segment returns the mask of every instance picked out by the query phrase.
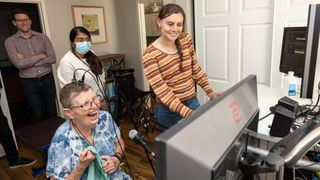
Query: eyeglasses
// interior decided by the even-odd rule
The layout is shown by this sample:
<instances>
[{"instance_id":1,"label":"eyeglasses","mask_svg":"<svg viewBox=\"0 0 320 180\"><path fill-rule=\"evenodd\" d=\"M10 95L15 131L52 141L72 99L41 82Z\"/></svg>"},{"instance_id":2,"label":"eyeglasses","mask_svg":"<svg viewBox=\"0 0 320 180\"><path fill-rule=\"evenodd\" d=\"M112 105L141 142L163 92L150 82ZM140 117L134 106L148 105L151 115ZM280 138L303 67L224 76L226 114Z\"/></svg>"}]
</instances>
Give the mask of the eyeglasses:
<instances>
[{"instance_id":1,"label":"eyeglasses","mask_svg":"<svg viewBox=\"0 0 320 180\"><path fill-rule=\"evenodd\" d=\"M84 105L79 105L71 106L70 109L80 108L85 111L89 110L92 106L92 103L95 103L96 105L100 104L101 100L102 100L102 96L98 95L91 100L93 101L88 101L83 104Z\"/></svg>"},{"instance_id":2,"label":"eyeglasses","mask_svg":"<svg viewBox=\"0 0 320 180\"><path fill-rule=\"evenodd\" d=\"M15 21L19 23L23 22L27 22L31 19L28 18L24 18L26 19L15 19Z\"/></svg>"}]
</instances>

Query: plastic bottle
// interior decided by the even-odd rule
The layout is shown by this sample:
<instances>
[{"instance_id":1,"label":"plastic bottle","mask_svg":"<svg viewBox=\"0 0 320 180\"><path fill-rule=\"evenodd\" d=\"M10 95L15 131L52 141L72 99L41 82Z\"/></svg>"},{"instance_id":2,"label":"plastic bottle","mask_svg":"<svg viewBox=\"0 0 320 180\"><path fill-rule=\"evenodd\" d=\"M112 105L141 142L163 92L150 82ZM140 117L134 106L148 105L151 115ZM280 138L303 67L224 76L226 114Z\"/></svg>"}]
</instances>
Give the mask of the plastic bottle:
<instances>
[{"instance_id":1,"label":"plastic bottle","mask_svg":"<svg viewBox=\"0 0 320 180\"><path fill-rule=\"evenodd\" d=\"M284 78L283 95L285 96L292 97L296 97L297 95L298 85L297 87L298 80L295 76L294 78L294 73L293 71L289 71L287 76L284 77Z\"/></svg>"},{"instance_id":2,"label":"plastic bottle","mask_svg":"<svg viewBox=\"0 0 320 180\"><path fill-rule=\"evenodd\" d=\"M300 98L301 94L301 83L302 79L297 77L295 77L296 79L297 88L296 93L296 97L299 98Z\"/></svg>"}]
</instances>

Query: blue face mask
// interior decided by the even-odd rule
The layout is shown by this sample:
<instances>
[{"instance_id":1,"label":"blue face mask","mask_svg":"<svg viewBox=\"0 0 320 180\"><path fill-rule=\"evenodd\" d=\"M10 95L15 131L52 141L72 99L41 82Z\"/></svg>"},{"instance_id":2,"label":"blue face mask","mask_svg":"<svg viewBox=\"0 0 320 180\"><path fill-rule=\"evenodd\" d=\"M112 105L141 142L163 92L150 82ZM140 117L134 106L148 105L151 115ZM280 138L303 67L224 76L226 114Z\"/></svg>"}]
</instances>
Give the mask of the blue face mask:
<instances>
[{"instance_id":1,"label":"blue face mask","mask_svg":"<svg viewBox=\"0 0 320 180\"><path fill-rule=\"evenodd\" d=\"M76 42L75 45L76 45L75 50L79 53L84 55L85 54L89 52L89 51L92 47L92 43L90 42L85 41L83 42Z\"/></svg>"}]
</instances>

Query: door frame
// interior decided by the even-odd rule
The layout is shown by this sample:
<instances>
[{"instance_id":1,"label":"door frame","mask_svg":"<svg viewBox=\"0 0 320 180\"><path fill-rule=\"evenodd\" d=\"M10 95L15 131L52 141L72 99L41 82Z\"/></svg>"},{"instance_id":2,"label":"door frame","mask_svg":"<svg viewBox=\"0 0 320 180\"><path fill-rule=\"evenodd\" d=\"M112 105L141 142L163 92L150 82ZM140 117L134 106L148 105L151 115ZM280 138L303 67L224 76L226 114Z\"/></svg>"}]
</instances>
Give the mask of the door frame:
<instances>
[{"instance_id":1,"label":"door frame","mask_svg":"<svg viewBox=\"0 0 320 180\"><path fill-rule=\"evenodd\" d=\"M139 34L140 59L144 58L143 57L143 53L147 46L146 36L145 19L145 15L144 10L145 12L144 6L145 2L138 0L137 0L136 4L138 20ZM149 84L144 73L144 71L142 71L143 89L144 91L148 91L149 89ZM141 64L141 69L144 69L142 63Z\"/></svg>"},{"instance_id":2,"label":"door frame","mask_svg":"<svg viewBox=\"0 0 320 180\"><path fill-rule=\"evenodd\" d=\"M40 21L42 30L44 34L46 34L50 39L50 34L48 22L47 13L45 4L45 0L0 0L0 2L15 3L28 3L37 4L39 12ZM2 109L4 113L8 120L8 123L13 135L16 144L17 150L18 148L14 130L12 120L8 103L3 81L2 76L0 70L0 78L3 85L3 87L0 91L0 92L3 96L1 97L1 101ZM1 144L0 145L0 157L4 156L6 154L5 153ZM52 64L52 71L55 72L56 68L56 64ZM61 110L60 112L59 107L57 104L57 110L59 114L57 115L61 114ZM52 73L54 74L54 78L57 79L56 73ZM58 90L58 86L56 84L56 92Z\"/></svg>"}]
</instances>

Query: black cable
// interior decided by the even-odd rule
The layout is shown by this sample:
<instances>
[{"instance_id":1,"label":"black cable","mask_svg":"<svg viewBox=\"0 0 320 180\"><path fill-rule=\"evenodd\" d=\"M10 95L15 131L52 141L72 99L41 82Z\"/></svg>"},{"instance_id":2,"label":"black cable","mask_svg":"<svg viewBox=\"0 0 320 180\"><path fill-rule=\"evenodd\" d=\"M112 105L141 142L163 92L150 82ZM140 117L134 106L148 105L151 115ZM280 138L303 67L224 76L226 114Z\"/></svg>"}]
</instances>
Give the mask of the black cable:
<instances>
[{"instance_id":1,"label":"black cable","mask_svg":"<svg viewBox=\"0 0 320 180\"><path fill-rule=\"evenodd\" d=\"M312 109L308 112L307 116L309 116L309 113L313 113L312 112L318 105L320 97L320 80L318 83L318 95L316 103ZM317 113L318 115L319 110Z\"/></svg>"},{"instance_id":2,"label":"black cable","mask_svg":"<svg viewBox=\"0 0 320 180\"><path fill-rule=\"evenodd\" d=\"M258 180L262 180L261 179L259 174L254 175L256 176Z\"/></svg>"},{"instance_id":3,"label":"black cable","mask_svg":"<svg viewBox=\"0 0 320 180\"><path fill-rule=\"evenodd\" d=\"M84 83L85 74L88 73L92 76L95 81L96 85L98 86L99 90L103 96L105 100L107 100L109 102L107 99L106 94L102 91L98 81L98 79L103 87L102 82L99 76L97 75L93 75L90 71L89 73L90 69L86 70L82 68L79 68L74 71L74 79L76 82L75 73L78 70L84 70L85 72L82 76L81 81L83 81L79 83ZM112 126L113 124L113 129L116 135L116 138L118 141L122 154L126 164L129 170L130 175L133 177L134 177L131 169L127 159L123 148L120 143L120 138L117 133L116 130L115 123L113 119L112 123L113 121Z\"/></svg>"},{"instance_id":4,"label":"black cable","mask_svg":"<svg viewBox=\"0 0 320 180\"><path fill-rule=\"evenodd\" d=\"M318 97L316 103L313 107L307 114L303 122L304 124L308 118L310 114L318 105L320 98L320 94L318 94ZM318 113L318 112L317 111L317 113Z\"/></svg>"},{"instance_id":5,"label":"black cable","mask_svg":"<svg viewBox=\"0 0 320 180\"><path fill-rule=\"evenodd\" d=\"M80 83L86 83L84 82L85 78L85 74L87 73L91 75L95 81L96 84L100 92L104 99L106 99L106 95L104 90L106 90L103 87L103 83L98 75L94 75L91 71L91 69L88 69L78 68L74 70L74 74L73 77L72 82L77 82L76 75L76 71L80 70L85 71L83 75L82 76L81 80L77 80L79 81L78 82L80 81ZM102 89L101 87L102 85Z\"/></svg>"},{"instance_id":6,"label":"black cable","mask_svg":"<svg viewBox=\"0 0 320 180\"><path fill-rule=\"evenodd\" d=\"M302 176L303 180L308 180L308 179L301 171L297 169L297 173L298 171L301 176Z\"/></svg>"},{"instance_id":7,"label":"black cable","mask_svg":"<svg viewBox=\"0 0 320 180\"><path fill-rule=\"evenodd\" d=\"M264 119L272 114L272 112L269 113L258 120L259 121L263 120Z\"/></svg>"},{"instance_id":8,"label":"black cable","mask_svg":"<svg viewBox=\"0 0 320 180\"><path fill-rule=\"evenodd\" d=\"M134 178L133 173L129 164L123 148L120 144L120 147L125 163L127 166L129 170L129 172L133 179L134 180ZM116 132L116 127L115 127L116 125L114 120L112 121L114 132L115 130L116 137L118 141L118 143L120 139L117 133ZM98 78L100 81L101 83L101 80L99 76L98 77ZM105 94L105 99L107 99L106 95Z\"/></svg>"},{"instance_id":9,"label":"black cable","mask_svg":"<svg viewBox=\"0 0 320 180\"><path fill-rule=\"evenodd\" d=\"M80 80L77 80L76 76L76 72L80 70L85 71L81 78L81 81L83 79L84 81L85 73L88 73L86 72L90 71L90 69L78 68L74 70L73 73L73 77L71 81L73 82L77 82Z\"/></svg>"},{"instance_id":10,"label":"black cable","mask_svg":"<svg viewBox=\"0 0 320 180\"><path fill-rule=\"evenodd\" d=\"M311 112L317 107L319 102L320 96L318 93L318 97L316 103L312 109L309 111Z\"/></svg>"},{"instance_id":11,"label":"black cable","mask_svg":"<svg viewBox=\"0 0 320 180\"><path fill-rule=\"evenodd\" d=\"M85 71L85 72L82 76L81 81L83 81L79 83L84 83L85 75L87 73L88 73L92 76L95 81L96 85L98 86L99 90L104 97L104 99L108 99L106 98L106 94L103 91L102 92L99 84L100 83L96 80L99 79L102 86L102 82L100 78L100 77L95 75L90 72L91 69L86 70L86 69L81 68L77 68L74 72L74 79L72 80L77 81L75 77L76 77L76 71L81 70ZM125 155L124 150L120 143L120 139L116 131L115 122L113 119L112 123L113 121L112 126L113 124L113 129L116 135L116 139L117 139L119 144L120 146L121 151L126 164L127 164L127 166L129 170L130 175L133 177L133 173L132 172L129 164Z\"/></svg>"},{"instance_id":12,"label":"black cable","mask_svg":"<svg viewBox=\"0 0 320 180\"><path fill-rule=\"evenodd\" d=\"M123 148L120 143L120 139L117 133L116 132L116 126L115 121L112 121L113 129L116 135L116 139L117 139L120 146L121 151L124 159L125 163L127 166L129 170L130 175L134 178L133 173L131 169L127 159ZM111 114L110 115L111 117Z\"/></svg>"},{"instance_id":13,"label":"black cable","mask_svg":"<svg viewBox=\"0 0 320 180\"><path fill-rule=\"evenodd\" d=\"M134 129L138 130L137 124L136 123L137 121L133 115L129 102L130 102L125 95L124 92L122 92L121 88L119 88L117 93L118 95L119 101L120 99L125 106L125 108L126 108L130 118L131 118L134 128ZM143 148L148 159L150 165L156 177L156 172L151 159L146 149L144 148ZM115 78L115 82L116 86L120 86L119 79L120 81L121 74L117 77L117 75Z\"/></svg>"}]
</instances>

